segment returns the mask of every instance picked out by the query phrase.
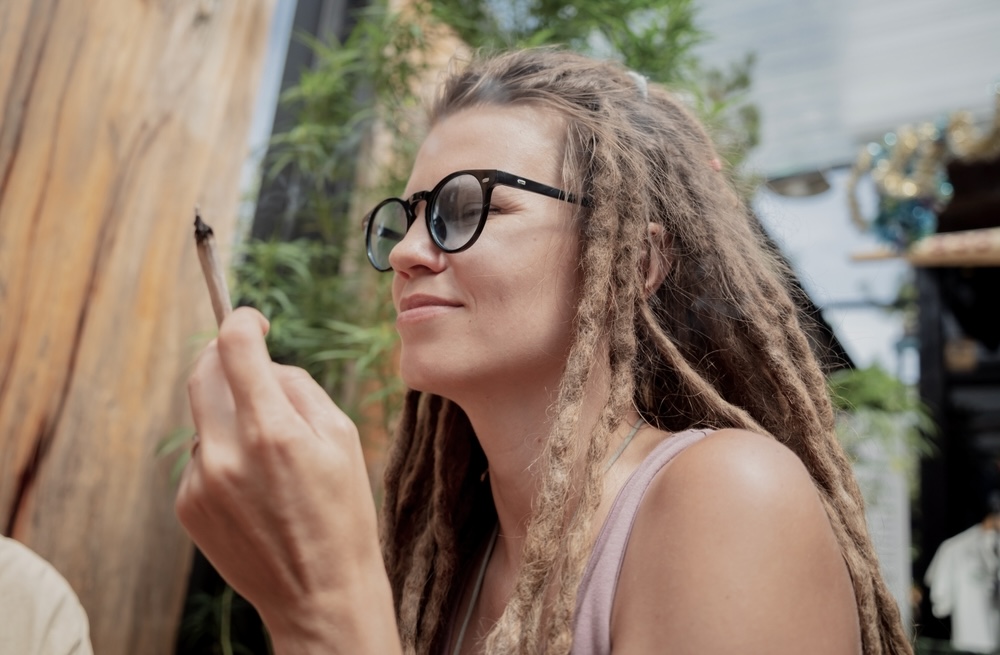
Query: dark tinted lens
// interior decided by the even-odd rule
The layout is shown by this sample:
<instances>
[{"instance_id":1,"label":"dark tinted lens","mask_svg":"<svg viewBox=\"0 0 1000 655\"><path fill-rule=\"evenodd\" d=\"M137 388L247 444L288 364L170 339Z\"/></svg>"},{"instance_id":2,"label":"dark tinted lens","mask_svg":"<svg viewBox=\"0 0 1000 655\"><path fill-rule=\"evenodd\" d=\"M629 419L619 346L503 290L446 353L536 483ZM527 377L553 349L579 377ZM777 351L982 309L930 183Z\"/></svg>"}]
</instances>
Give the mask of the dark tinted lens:
<instances>
[{"instance_id":1,"label":"dark tinted lens","mask_svg":"<svg viewBox=\"0 0 1000 655\"><path fill-rule=\"evenodd\" d=\"M450 251L458 250L467 244L475 234L483 214L483 191L479 181L472 175L463 174L450 179L440 191L435 199L434 206L429 208L430 213L430 228L435 242L444 249Z\"/></svg>"},{"instance_id":2,"label":"dark tinted lens","mask_svg":"<svg viewBox=\"0 0 1000 655\"><path fill-rule=\"evenodd\" d=\"M407 229L407 221L405 209L401 203L393 200L382 204L373 214L368 226L368 253L372 264L379 270L386 270L390 269L389 258L390 251L405 237Z\"/></svg>"}]
</instances>

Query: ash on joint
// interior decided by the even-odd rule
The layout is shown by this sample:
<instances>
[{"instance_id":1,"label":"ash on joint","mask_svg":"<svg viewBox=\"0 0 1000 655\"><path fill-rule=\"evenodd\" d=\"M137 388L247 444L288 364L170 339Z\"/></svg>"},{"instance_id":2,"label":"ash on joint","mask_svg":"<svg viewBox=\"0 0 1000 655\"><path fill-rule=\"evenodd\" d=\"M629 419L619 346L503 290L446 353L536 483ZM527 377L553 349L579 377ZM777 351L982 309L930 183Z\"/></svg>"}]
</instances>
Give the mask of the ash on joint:
<instances>
[{"instance_id":1,"label":"ash on joint","mask_svg":"<svg viewBox=\"0 0 1000 655\"><path fill-rule=\"evenodd\" d=\"M213 231L211 227L201 219L200 213L196 209L194 222L195 230L195 235L196 243L200 245L207 239L213 235Z\"/></svg>"}]
</instances>

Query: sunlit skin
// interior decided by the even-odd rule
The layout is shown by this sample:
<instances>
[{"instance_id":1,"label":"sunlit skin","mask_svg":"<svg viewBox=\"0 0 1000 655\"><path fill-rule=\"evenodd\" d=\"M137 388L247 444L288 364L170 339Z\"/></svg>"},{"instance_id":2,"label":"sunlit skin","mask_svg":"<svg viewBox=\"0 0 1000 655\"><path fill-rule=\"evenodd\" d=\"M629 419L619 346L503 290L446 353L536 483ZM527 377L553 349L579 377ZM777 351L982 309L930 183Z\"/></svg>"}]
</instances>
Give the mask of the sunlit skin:
<instances>
[{"instance_id":1,"label":"sunlit skin","mask_svg":"<svg viewBox=\"0 0 1000 655\"><path fill-rule=\"evenodd\" d=\"M279 654L332 653L398 654L391 595L379 552L375 515L356 427L303 371L271 363L264 340L268 324L259 313L242 307L223 322L218 338L203 351L189 382L192 412L202 443L183 475L176 510L187 531L229 582L261 611ZM687 450L655 476L637 515L614 602L611 640L615 655L668 652L675 654L849 655L861 652L857 615L850 578L812 480L799 459L774 439L725 428ZM407 385L451 398L466 411L489 461L489 480L500 523L500 534L461 653L479 653L480 641L503 611L520 564L520 551L542 469L539 458L552 421L551 409L570 345L579 283L579 229L572 204L500 186L494 192L494 210L479 241L467 251L447 255L431 244L421 215L390 257L401 344L401 374ZM452 171L471 168L500 169L560 188L564 125L559 118L530 107L478 107L447 117L434 127L420 151L404 196L431 188ZM646 425L608 473L593 528L596 533L623 481L666 435ZM584 394L579 426L581 444L591 432L608 392L608 365L600 353ZM652 257L646 288L671 283ZM612 437L614 449L638 417L632 410ZM472 599L467 587L459 600L463 609Z\"/></svg>"}]
</instances>

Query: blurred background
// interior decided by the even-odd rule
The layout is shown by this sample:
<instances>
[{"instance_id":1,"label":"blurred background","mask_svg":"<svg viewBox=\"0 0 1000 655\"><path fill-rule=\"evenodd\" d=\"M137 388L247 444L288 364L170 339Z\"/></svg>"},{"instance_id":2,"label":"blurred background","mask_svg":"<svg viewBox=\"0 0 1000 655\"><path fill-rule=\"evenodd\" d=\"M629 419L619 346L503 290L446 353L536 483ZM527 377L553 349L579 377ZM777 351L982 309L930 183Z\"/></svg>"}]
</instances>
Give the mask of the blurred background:
<instances>
[{"instance_id":1,"label":"blurred background","mask_svg":"<svg viewBox=\"0 0 1000 655\"><path fill-rule=\"evenodd\" d=\"M448 63L477 49L556 44L619 61L679 94L711 129L725 164L775 247L792 266L808 328L827 372L845 446L854 459L882 567L920 652L994 652L1000 642L1000 494L1000 432L1000 5L994 0L577 0L573 2L477 0L194 0L170 4L111 0L96 4L16 0L0 4L0 399L0 526L54 564L75 588L90 616L95 653L269 653L267 638L254 613L194 551L172 514L173 489L193 432L184 390L185 373L214 326L190 235L195 204L215 230L230 268L235 301L260 308L273 321L268 343L276 360L305 367L359 423L376 498L383 455L402 389L395 377L395 336L386 285L364 262L360 219L375 199L401 191L423 129L422 107Z\"/></svg>"}]
</instances>

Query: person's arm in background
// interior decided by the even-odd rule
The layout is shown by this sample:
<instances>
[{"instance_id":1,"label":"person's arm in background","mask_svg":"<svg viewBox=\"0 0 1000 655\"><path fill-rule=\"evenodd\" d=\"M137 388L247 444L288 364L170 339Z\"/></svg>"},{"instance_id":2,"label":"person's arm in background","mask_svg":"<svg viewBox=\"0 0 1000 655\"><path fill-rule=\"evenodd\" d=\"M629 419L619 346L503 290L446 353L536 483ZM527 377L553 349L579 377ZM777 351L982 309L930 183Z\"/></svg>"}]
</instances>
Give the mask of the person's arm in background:
<instances>
[{"instance_id":1,"label":"person's arm in background","mask_svg":"<svg viewBox=\"0 0 1000 655\"><path fill-rule=\"evenodd\" d=\"M17 541L0 536L0 653L15 655L92 655L88 618L76 595L68 583L51 564Z\"/></svg>"}]
</instances>

